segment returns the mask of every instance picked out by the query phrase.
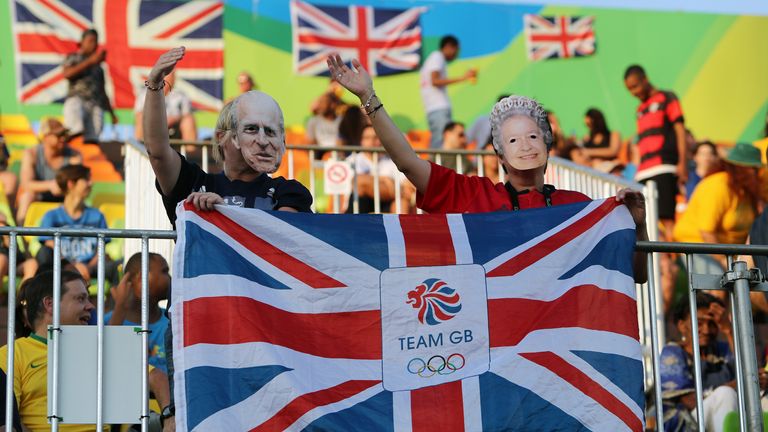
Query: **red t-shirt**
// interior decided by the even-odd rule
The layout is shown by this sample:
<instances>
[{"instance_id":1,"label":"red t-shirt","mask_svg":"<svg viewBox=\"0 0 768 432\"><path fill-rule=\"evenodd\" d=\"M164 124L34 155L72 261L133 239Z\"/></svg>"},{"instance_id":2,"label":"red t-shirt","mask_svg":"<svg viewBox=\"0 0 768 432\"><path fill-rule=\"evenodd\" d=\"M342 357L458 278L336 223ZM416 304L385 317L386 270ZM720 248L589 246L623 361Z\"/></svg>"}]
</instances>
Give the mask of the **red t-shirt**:
<instances>
[{"instance_id":1,"label":"red t-shirt","mask_svg":"<svg viewBox=\"0 0 768 432\"><path fill-rule=\"evenodd\" d=\"M459 174L452 170L431 162L431 173L426 192L417 194L417 206L428 213L479 213L501 211L511 211L513 207L509 194L503 183L493 183L488 177L470 176ZM551 195L552 205L558 205L589 201L589 197L579 192L564 190L555 190ZM538 208L546 206L545 196L537 190L519 193L518 198L520 209Z\"/></svg>"},{"instance_id":2,"label":"red t-shirt","mask_svg":"<svg viewBox=\"0 0 768 432\"><path fill-rule=\"evenodd\" d=\"M637 110L637 127L638 147L640 158L640 164L638 168L637 178L643 180L662 173L675 173L674 167L678 162L677 140L674 129L674 123L684 121L681 107L679 101L674 93L666 91L658 91L641 103ZM660 167L665 165L670 167L666 169Z\"/></svg>"}]
</instances>

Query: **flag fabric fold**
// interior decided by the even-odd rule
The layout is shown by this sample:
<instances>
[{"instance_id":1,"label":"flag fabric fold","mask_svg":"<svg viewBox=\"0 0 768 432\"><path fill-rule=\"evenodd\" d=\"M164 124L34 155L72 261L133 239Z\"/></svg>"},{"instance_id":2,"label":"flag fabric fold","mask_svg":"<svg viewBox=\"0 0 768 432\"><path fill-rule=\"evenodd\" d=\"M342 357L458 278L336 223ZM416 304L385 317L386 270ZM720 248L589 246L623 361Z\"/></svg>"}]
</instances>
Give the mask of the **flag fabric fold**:
<instances>
[{"instance_id":1,"label":"flag fabric fold","mask_svg":"<svg viewBox=\"0 0 768 432\"><path fill-rule=\"evenodd\" d=\"M610 199L543 209L485 214L443 215L312 215L217 206L218 211L204 212L180 204L177 214L178 237L174 258L173 305L176 418L178 430L381 430L385 431L574 430L643 430L643 376L632 265L635 230L626 207Z\"/></svg>"},{"instance_id":2,"label":"flag fabric fold","mask_svg":"<svg viewBox=\"0 0 768 432\"><path fill-rule=\"evenodd\" d=\"M568 58L588 56L595 54L596 48L594 25L594 16L541 16L527 13L524 17L524 25L528 59L535 61L560 58Z\"/></svg>"}]
</instances>

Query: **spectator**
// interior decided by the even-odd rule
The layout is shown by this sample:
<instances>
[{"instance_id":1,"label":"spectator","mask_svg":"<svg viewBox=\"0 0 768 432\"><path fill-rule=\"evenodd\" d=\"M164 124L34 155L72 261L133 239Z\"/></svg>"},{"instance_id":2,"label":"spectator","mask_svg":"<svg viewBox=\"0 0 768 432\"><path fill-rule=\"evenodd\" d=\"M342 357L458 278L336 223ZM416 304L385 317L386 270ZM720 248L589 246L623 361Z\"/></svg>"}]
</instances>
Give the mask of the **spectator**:
<instances>
[{"instance_id":1,"label":"spectator","mask_svg":"<svg viewBox=\"0 0 768 432\"><path fill-rule=\"evenodd\" d=\"M430 213L475 213L543 207L587 201L588 197L578 192L556 189L552 186L543 184L549 151L553 142L552 132L544 110L535 100L521 96L511 96L496 104L491 113L493 144L506 175L506 183L495 183L486 177L466 176L418 157L385 110L381 101L375 93L371 77L356 59L352 63L355 70L348 68L337 54L327 59L330 74L361 100L371 102L367 113L386 150L400 171L404 173L417 190L417 202L420 208ZM647 240L644 197L640 192L623 189L617 193L616 199L625 202L637 226L636 234L638 240ZM645 253L636 253L634 257L635 279L640 283L645 281L647 272Z\"/></svg>"},{"instance_id":2,"label":"spectator","mask_svg":"<svg viewBox=\"0 0 768 432\"><path fill-rule=\"evenodd\" d=\"M0 131L0 180L9 205L13 205L15 202L18 183L18 178L14 172L8 170L9 166L10 154L3 135Z\"/></svg>"},{"instance_id":3,"label":"spectator","mask_svg":"<svg viewBox=\"0 0 768 432\"><path fill-rule=\"evenodd\" d=\"M344 89L337 82L330 78L327 89L317 97L310 103L309 109L310 113L314 116L320 114L319 107L320 109L321 100L329 93L334 95L337 99L341 100L344 93Z\"/></svg>"},{"instance_id":4,"label":"spectator","mask_svg":"<svg viewBox=\"0 0 768 432\"><path fill-rule=\"evenodd\" d=\"M695 145L692 157L694 164L694 169L689 171L688 181L686 183L686 199L690 200L696 187L702 179L722 169L721 162L716 146L711 141L703 141Z\"/></svg>"},{"instance_id":5,"label":"spectator","mask_svg":"<svg viewBox=\"0 0 768 432\"><path fill-rule=\"evenodd\" d=\"M165 107L167 119L168 133L169 138L174 139L180 139L186 141L197 141L197 130L191 101L187 95L180 90L174 88L175 80L175 71L169 74L165 79L165 86L162 88L165 96ZM135 117L135 136L137 140L143 141L144 137L143 124L143 112L144 102L146 95L146 89L142 89L136 98L134 109ZM189 146L187 151L194 151L196 146Z\"/></svg>"},{"instance_id":6,"label":"spectator","mask_svg":"<svg viewBox=\"0 0 768 432\"><path fill-rule=\"evenodd\" d=\"M482 114L474 121L467 133L467 139L469 143L474 143L478 148L489 142L491 138L491 133L490 116L486 114ZM497 102L508 96L509 95L502 95L497 98Z\"/></svg>"},{"instance_id":7,"label":"spectator","mask_svg":"<svg viewBox=\"0 0 768 432\"><path fill-rule=\"evenodd\" d=\"M184 56L184 47L177 47L161 55L148 76L143 120L144 124L145 140L153 170L156 176L156 186L162 197L169 220L175 225L175 211L177 203L185 199L201 210L213 210L216 204L226 204L259 209L311 212L312 197L308 190L296 180L287 180L282 177L273 178L268 175L278 169L285 151L285 132L282 110L275 100L264 92L252 91L239 96L224 106L218 117L214 137L217 150L214 155L223 158L223 172L213 175L205 172L197 165L189 162L170 147L167 134L166 117L163 107L165 95L160 92L164 84L164 79ZM169 324L165 337L168 374L173 377L172 347L171 342L172 328ZM173 399L170 404L164 407L163 412L173 412ZM169 419L172 425L176 418L171 415Z\"/></svg>"},{"instance_id":8,"label":"spectator","mask_svg":"<svg viewBox=\"0 0 768 432\"><path fill-rule=\"evenodd\" d=\"M566 145L566 146L562 151L562 158L569 160L579 165L587 167L593 167L592 161L586 154L583 148L573 142Z\"/></svg>"},{"instance_id":9,"label":"spectator","mask_svg":"<svg viewBox=\"0 0 768 432\"><path fill-rule=\"evenodd\" d=\"M703 179L696 188L686 209L677 222L674 232L674 241L701 243L727 243L744 244L752 224L757 214L760 187L758 171L762 165L760 151L750 144L738 143L731 149L723 162L724 171L710 175ZM697 254L693 256L693 268L688 270L698 273L721 274L727 267L725 256L717 255L713 256Z\"/></svg>"},{"instance_id":10,"label":"spectator","mask_svg":"<svg viewBox=\"0 0 768 432\"><path fill-rule=\"evenodd\" d=\"M609 130L604 116L602 112L595 108L589 108L586 113L584 120L589 132L582 142L583 153L590 158L595 168L602 162L607 161L612 161L617 158L621 144L621 138L619 132Z\"/></svg>"},{"instance_id":11,"label":"spectator","mask_svg":"<svg viewBox=\"0 0 768 432\"><path fill-rule=\"evenodd\" d=\"M258 87L254 81L252 76L246 71L242 71L237 78L239 94L243 94L253 90L258 90Z\"/></svg>"},{"instance_id":12,"label":"spectator","mask_svg":"<svg viewBox=\"0 0 768 432\"><path fill-rule=\"evenodd\" d=\"M637 109L637 128L638 140L637 144L640 162L636 174L636 180L644 184L649 181L655 181L658 192L658 217L664 227L663 238L668 240L672 238L675 217L676 197L680 188L687 180L686 149L686 134L682 109L676 95L670 91L658 90L649 81L643 68L638 65L632 65L626 69L623 80L630 93L641 101Z\"/></svg>"},{"instance_id":13,"label":"spectator","mask_svg":"<svg viewBox=\"0 0 768 432\"><path fill-rule=\"evenodd\" d=\"M341 102L335 94L331 93L324 93L319 100L318 113L309 119L306 128L307 143L311 145L317 145L321 147L328 148L336 146L339 133L339 124L342 118L337 115L337 109ZM318 159L322 157L324 151L316 151L315 155Z\"/></svg>"},{"instance_id":14,"label":"spectator","mask_svg":"<svg viewBox=\"0 0 768 432\"><path fill-rule=\"evenodd\" d=\"M377 164L374 168L373 154L369 152L359 152L348 157L347 161L351 163L355 171L355 178L357 183L358 205L357 213L375 213L374 183L375 179L373 173L375 168L378 172L380 208L380 212L393 212L395 208L395 197L396 178L400 176L401 192L401 210L407 214L412 192L412 187L398 170L390 158L385 154L379 153ZM372 126L368 125L363 129L361 144L362 148L381 148L381 143ZM355 212L354 190L348 201L346 213L351 213Z\"/></svg>"},{"instance_id":15,"label":"spectator","mask_svg":"<svg viewBox=\"0 0 768 432\"><path fill-rule=\"evenodd\" d=\"M90 169L82 165L69 165L60 169L56 175L56 182L64 194L64 202L61 206L49 211L44 215L40 225L43 228L84 228L107 229L105 217L99 210L85 205L85 201L90 194L92 187ZM61 257L68 260L74 265L85 280L96 277L98 268L97 241L96 237L61 237ZM54 239L49 236L41 236L40 240L44 243L38 252L36 258L40 267L52 265L54 257ZM105 277L113 284L117 283L117 264L105 255ZM109 243L109 238L104 240Z\"/></svg>"},{"instance_id":16,"label":"spectator","mask_svg":"<svg viewBox=\"0 0 768 432\"><path fill-rule=\"evenodd\" d=\"M446 126L443 132L443 136L442 149L447 150L467 150L467 140L464 125L459 122L449 122ZM463 173L476 173L476 169L474 163L470 160L466 154L458 156L454 154L443 154L441 158L441 165L447 168ZM461 170L459 170L458 159L461 159Z\"/></svg>"},{"instance_id":17,"label":"spectator","mask_svg":"<svg viewBox=\"0 0 768 432\"><path fill-rule=\"evenodd\" d=\"M502 181L502 177L500 176L499 161L498 157L495 155L482 155L483 176L488 178L494 182ZM492 151L494 150L492 141L492 137L489 137L489 142L486 143L482 150L487 151Z\"/></svg>"},{"instance_id":18,"label":"spectator","mask_svg":"<svg viewBox=\"0 0 768 432\"><path fill-rule=\"evenodd\" d=\"M40 133L42 144L26 150L23 155L20 171L20 187L19 200L16 219L20 224L24 222L25 216L30 204L34 201L57 202L63 201L63 194L55 179L56 171L64 166L83 163L80 153L70 147L67 143L69 136L69 131L57 120L51 117L41 120Z\"/></svg>"},{"instance_id":19,"label":"spectator","mask_svg":"<svg viewBox=\"0 0 768 432\"><path fill-rule=\"evenodd\" d=\"M567 139L564 134L563 130L555 113L549 110L545 110L546 115L552 131L553 137L553 144L550 150L550 155L569 159L570 145L574 143L572 139Z\"/></svg>"},{"instance_id":20,"label":"spectator","mask_svg":"<svg viewBox=\"0 0 768 432\"><path fill-rule=\"evenodd\" d=\"M727 311L722 302L710 295L701 293L697 295L697 314L702 376L704 431L722 431L724 419L727 413L738 410L735 378L736 374L733 354L733 335ZM689 300L686 296L680 300L673 311L673 319L681 335L680 342L669 342L662 350L660 362L661 367L660 372L663 392L683 387L689 391L694 378L693 341ZM685 421L684 411L680 410L675 417L669 418L665 414L665 430L676 430L671 427ZM696 397L692 394L681 399L681 404L688 410L694 410ZM721 335L728 339L728 343L718 339Z\"/></svg>"},{"instance_id":21,"label":"spectator","mask_svg":"<svg viewBox=\"0 0 768 432\"><path fill-rule=\"evenodd\" d=\"M345 146L360 146L363 132L369 123L367 118L359 107L355 105L348 105L341 117L338 133L338 145Z\"/></svg>"},{"instance_id":22,"label":"spectator","mask_svg":"<svg viewBox=\"0 0 768 432\"><path fill-rule=\"evenodd\" d=\"M608 174L613 175L617 177L622 178L625 165L617 160L605 160L595 165L594 168L599 171Z\"/></svg>"},{"instance_id":23,"label":"spectator","mask_svg":"<svg viewBox=\"0 0 768 432\"><path fill-rule=\"evenodd\" d=\"M166 300L170 285L169 266L165 259L159 254L149 253L148 293L149 301L148 306L149 328L151 332L149 336L149 363L167 374L167 368L164 338L169 322L164 310L159 306L158 301ZM107 325L127 325L136 327L141 325L141 280L142 276L141 261L141 253L136 253L130 257L124 268L124 275L117 287L110 290L115 306L113 310L104 315L104 319Z\"/></svg>"},{"instance_id":24,"label":"spectator","mask_svg":"<svg viewBox=\"0 0 768 432\"><path fill-rule=\"evenodd\" d=\"M170 147L165 129L165 116L162 110L163 94L158 91L162 88L164 77L173 70L177 62L183 58L184 47L172 49L160 57L148 77L144 119L145 142L151 155L150 161L157 178L157 187L162 196L169 219L174 223L176 203L188 199L199 209L212 210L215 204L227 204L253 208L301 211L309 211L312 200L308 190L297 181L269 177L279 166L285 150L285 134L282 112L277 102L265 93L253 91L240 96L223 108L216 125L215 142L224 157L224 172L214 175L206 173L196 165L189 162Z\"/></svg>"},{"instance_id":25,"label":"spectator","mask_svg":"<svg viewBox=\"0 0 768 432\"><path fill-rule=\"evenodd\" d=\"M107 52L103 49L98 50L98 32L93 29L87 29L82 34L78 51L67 55L63 63L62 75L68 80L69 86L67 97L63 105L64 120L66 127L72 131L75 136L82 134L85 143L97 143L103 127L103 116L105 111L109 113L113 124L117 123L118 119L111 105L105 90L104 72L100 64L105 60Z\"/></svg>"},{"instance_id":26,"label":"spectator","mask_svg":"<svg viewBox=\"0 0 768 432\"><path fill-rule=\"evenodd\" d=\"M446 125L452 121L451 105L447 92L446 86L465 81L476 79L476 70L470 69L462 77L452 78L447 77L447 64L457 58L459 51L459 41L455 36L447 35L441 39L438 50L431 53L424 62L420 71L420 82L421 94L431 135L430 148L437 149L441 144L441 137ZM365 100L363 105L369 105L369 101Z\"/></svg>"},{"instance_id":27,"label":"spectator","mask_svg":"<svg viewBox=\"0 0 768 432\"><path fill-rule=\"evenodd\" d=\"M47 271L30 280L25 290L26 313L33 331L28 336L14 340L14 391L18 402L21 421L26 429L32 431L45 431L50 430L47 417L47 338L48 328L53 322L53 272ZM87 325L94 307L90 302L85 282L78 273L62 271L61 278L60 325ZM159 370L151 367L149 377L150 388L160 403L167 403L169 396L167 377ZM63 424L58 427L61 432L94 431L94 425ZM0 350L0 369L7 373L7 362L8 346L4 345Z\"/></svg>"}]
</instances>

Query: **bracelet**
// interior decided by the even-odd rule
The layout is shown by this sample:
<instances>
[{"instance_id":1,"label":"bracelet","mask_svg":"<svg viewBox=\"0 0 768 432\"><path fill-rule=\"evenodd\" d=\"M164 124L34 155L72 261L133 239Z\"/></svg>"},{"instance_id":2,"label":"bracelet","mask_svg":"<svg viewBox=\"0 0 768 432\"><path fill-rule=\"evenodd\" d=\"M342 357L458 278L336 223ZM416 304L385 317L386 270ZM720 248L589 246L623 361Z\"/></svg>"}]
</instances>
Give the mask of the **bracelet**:
<instances>
[{"instance_id":1,"label":"bracelet","mask_svg":"<svg viewBox=\"0 0 768 432\"><path fill-rule=\"evenodd\" d=\"M148 80L146 80L144 84L146 88L152 91L158 91L164 88L166 84L166 81L164 80L156 87L151 86Z\"/></svg>"},{"instance_id":2,"label":"bracelet","mask_svg":"<svg viewBox=\"0 0 768 432\"><path fill-rule=\"evenodd\" d=\"M369 112L366 112L366 113L369 117L374 118L375 116L374 114L380 109L384 107L383 103L380 103L379 105Z\"/></svg>"},{"instance_id":3,"label":"bracelet","mask_svg":"<svg viewBox=\"0 0 768 432\"><path fill-rule=\"evenodd\" d=\"M363 105L362 105L365 111L368 112L368 110L374 97L378 97L377 96L374 90Z\"/></svg>"}]
</instances>

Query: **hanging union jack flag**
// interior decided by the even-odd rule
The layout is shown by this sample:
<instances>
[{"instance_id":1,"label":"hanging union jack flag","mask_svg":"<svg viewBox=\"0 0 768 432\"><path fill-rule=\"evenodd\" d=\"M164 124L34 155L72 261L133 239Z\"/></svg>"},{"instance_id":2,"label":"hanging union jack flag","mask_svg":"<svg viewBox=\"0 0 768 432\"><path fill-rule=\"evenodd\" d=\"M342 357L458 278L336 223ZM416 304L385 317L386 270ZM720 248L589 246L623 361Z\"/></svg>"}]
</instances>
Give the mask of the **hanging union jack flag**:
<instances>
[{"instance_id":1,"label":"hanging union jack flag","mask_svg":"<svg viewBox=\"0 0 768 432\"><path fill-rule=\"evenodd\" d=\"M350 6L346 7L316 6L297 0L293 0L291 4L294 70L298 75L319 75L328 74L326 59L331 52L338 52L344 61L348 63L353 58L357 58L372 75L387 75L414 70L419 66L421 43L421 28L419 24L419 18L424 9L420 7L403 10L397 9L386 9L369 6Z\"/></svg>"},{"instance_id":2,"label":"hanging union jack flag","mask_svg":"<svg viewBox=\"0 0 768 432\"><path fill-rule=\"evenodd\" d=\"M455 215L313 215L218 206L218 211L202 212L180 205L178 211L173 304L176 422L179 431L370 430L446 431L557 430L643 431L643 375L632 264L635 229L627 208L611 199L527 211ZM427 312L444 319L424 320L419 308L426 301L434 308Z\"/></svg>"},{"instance_id":3,"label":"hanging union jack flag","mask_svg":"<svg viewBox=\"0 0 768 432\"><path fill-rule=\"evenodd\" d=\"M524 18L528 59L536 61L546 59L579 57L593 55L596 49L594 30L594 16L581 17L575 16L558 16L550 17L526 14Z\"/></svg>"},{"instance_id":4,"label":"hanging union jack flag","mask_svg":"<svg viewBox=\"0 0 768 432\"><path fill-rule=\"evenodd\" d=\"M222 18L223 4L219 1L199 1L79 0L14 0L12 12L16 47L17 89L19 100L26 103L42 104L62 101L66 96L68 83L62 74L61 64L67 54L77 51L82 32L90 27L98 30L100 47L107 50L106 60L102 64L105 74L106 90L114 106L120 108L133 108L136 94L158 57L168 49L183 45L187 49L184 60L178 66L175 87L188 95L195 106L204 109L216 109L221 105L223 68Z\"/></svg>"}]
</instances>

